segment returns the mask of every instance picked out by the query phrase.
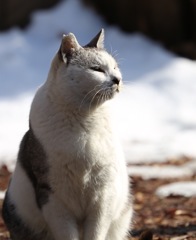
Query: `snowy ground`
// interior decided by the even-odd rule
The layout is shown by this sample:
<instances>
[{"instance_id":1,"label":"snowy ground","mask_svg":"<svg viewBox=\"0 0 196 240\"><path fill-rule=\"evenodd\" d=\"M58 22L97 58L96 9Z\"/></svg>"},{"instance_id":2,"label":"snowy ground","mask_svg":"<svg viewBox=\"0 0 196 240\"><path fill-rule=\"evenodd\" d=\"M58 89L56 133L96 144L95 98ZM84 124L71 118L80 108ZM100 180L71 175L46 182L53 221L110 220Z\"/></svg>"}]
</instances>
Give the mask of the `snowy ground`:
<instances>
[{"instance_id":1,"label":"snowy ground","mask_svg":"<svg viewBox=\"0 0 196 240\"><path fill-rule=\"evenodd\" d=\"M28 126L28 114L31 101L36 89L46 78L52 57L59 46L62 33L73 32L77 37L81 45L85 44L104 26L106 37L106 48L119 60L125 83L124 90L116 100L116 113L119 123L119 130L127 160L133 163L151 161L164 161L168 158L184 156L196 157L196 66L195 62L178 57L168 52L156 43L139 34L125 34L116 28L107 26L100 17L90 10L81 6L78 0L67 0L54 9L35 13L30 27L26 30L12 29L5 33L0 33L0 164L5 163L13 170L19 143ZM196 172L194 160L192 170L187 168L182 174L192 171ZM139 174L147 174L147 169L140 167ZM159 173L158 169L153 172Z\"/></svg>"}]
</instances>

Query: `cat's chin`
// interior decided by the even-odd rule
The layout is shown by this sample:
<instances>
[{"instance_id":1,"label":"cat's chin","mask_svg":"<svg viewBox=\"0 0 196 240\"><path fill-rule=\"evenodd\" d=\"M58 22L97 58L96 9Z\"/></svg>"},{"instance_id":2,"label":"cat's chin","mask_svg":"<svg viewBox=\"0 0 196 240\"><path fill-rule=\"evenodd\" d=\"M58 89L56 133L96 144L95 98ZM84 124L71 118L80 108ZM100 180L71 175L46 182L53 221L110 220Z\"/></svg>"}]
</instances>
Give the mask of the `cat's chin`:
<instances>
[{"instance_id":1,"label":"cat's chin","mask_svg":"<svg viewBox=\"0 0 196 240\"><path fill-rule=\"evenodd\" d=\"M117 93L119 93L120 90L118 86L113 86L109 88L107 88L99 95L102 95L102 97L105 101L108 100L112 99Z\"/></svg>"},{"instance_id":2,"label":"cat's chin","mask_svg":"<svg viewBox=\"0 0 196 240\"><path fill-rule=\"evenodd\" d=\"M119 89L110 89L105 91L101 94L100 95L98 99L97 97L97 101L101 103L103 103L114 98L115 96L119 91Z\"/></svg>"},{"instance_id":3,"label":"cat's chin","mask_svg":"<svg viewBox=\"0 0 196 240\"><path fill-rule=\"evenodd\" d=\"M120 90L117 90L113 91L105 91L101 93L100 93L93 97L90 101L86 103L87 109L90 110L90 109L92 110L97 108L106 102L114 98L117 93Z\"/></svg>"},{"instance_id":4,"label":"cat's chin","mask_svg":"<svg viewBox=\"0 0 196 240\"><path fill-rule=\"evenodd\" d=\"M117 85L113 85L111 89L108 94L110 99L114 97L116 94L120 92L120 87Z\"/></svg>"},{"instance_id":5,"label":"cat's chin","mask_svg":"<svg viewBox=\"0 0 196 240\"><path fill-rule=\"evenodd\" d=\"M107 94L107 100L109 100L115 97L115 96L118 92L119 91L114 91Z\"/></svg>"}]
</instances>

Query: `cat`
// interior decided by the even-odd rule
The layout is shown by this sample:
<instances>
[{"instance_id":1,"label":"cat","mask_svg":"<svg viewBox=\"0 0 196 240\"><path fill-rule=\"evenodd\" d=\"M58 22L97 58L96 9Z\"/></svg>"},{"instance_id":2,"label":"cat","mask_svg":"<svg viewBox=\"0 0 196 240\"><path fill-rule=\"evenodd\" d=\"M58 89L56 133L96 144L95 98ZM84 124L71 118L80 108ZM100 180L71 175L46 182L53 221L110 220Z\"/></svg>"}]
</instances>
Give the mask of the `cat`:
<instances>
[{"instance_id":1,"label":"cat","mask_svg":"<svg viewBox=\"0 0 196 240\"><path fill-rule=\"evenodd\" d=\"M132 219L132 201L125 159L116 132L116 128L113 123L110 108L113 103L112 99L120 90L122 83L122 77L116 61L104 48L104 30L102 29L86 46L80 46L74 34L70 33L63 36L60 48L53 59L46 82L38 89L31 106L29 121L29 129L21 141L17 162L4 200L2 214L12 240L122 240L126 238Z\"/></svg>"}]
</instances>

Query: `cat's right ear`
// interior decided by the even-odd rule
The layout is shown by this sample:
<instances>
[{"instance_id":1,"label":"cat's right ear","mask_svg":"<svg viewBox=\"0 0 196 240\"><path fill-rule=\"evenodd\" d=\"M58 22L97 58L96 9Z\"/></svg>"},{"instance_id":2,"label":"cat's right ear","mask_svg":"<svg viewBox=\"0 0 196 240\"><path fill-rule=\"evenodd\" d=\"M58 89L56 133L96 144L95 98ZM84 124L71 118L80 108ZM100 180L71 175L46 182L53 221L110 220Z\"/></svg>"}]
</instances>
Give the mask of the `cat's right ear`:
<instances>
[{"instance_id":1,"label":"cat's right ear","mask_svg":"<svg viewBox=\"0 0 196 240\"><path fill-rule=\"evenodd\" d=\"M102 49L104 48L104 29L101 29L101 31L88 43L85 47L99 48Z\"/></svg>"},{"instance_id":2,"label":"cat's right ear","mask_svg":"<svg viewBox=\"0 0 196 240\"><path fill-rule=\"evenodd\" d=\"M73 33L69 33L68 35L63 35L61 45L59 50L58 53L60 60L65 61L67 57L71 56L72 53L80 48L81 48L81 47L78 42L76 38Z\"/></svg>"}]
</instances>

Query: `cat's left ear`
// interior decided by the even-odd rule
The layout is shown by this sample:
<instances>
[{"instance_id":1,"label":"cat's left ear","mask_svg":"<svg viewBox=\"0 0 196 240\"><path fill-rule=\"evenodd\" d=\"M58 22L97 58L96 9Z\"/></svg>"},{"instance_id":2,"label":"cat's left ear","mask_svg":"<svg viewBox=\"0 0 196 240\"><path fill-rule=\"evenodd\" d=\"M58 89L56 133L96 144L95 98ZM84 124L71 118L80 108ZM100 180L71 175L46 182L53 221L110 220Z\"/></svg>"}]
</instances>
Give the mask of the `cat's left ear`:
<instances>
[{"instance_id":1,"label":"cat's left ear","mask_svg":"<svg viewBox=\"0 0 196 240\"><path fill-rule=\"evenodd\" d=\"M86 47L90 47L99 48L103 49L104 47L104 29L101 29L101 31L86 45L84 46Z\"/></svg>"},{"instance_id":2,"label":"cat's left ear","mask_svg":"<svg viewBox=\"0 0 196 240\"><path fill-rule=\"evenodd\" d=\"M63 36L60 48L58 53L59 53L60 58L64 60L64 59L66 56L70 56L72 53L80 48L81 48L81 47L76 38L74 34L72 33L67 34L69 35L63 35Z\"/></svg>"}]
</instances>

